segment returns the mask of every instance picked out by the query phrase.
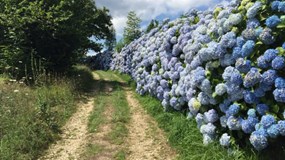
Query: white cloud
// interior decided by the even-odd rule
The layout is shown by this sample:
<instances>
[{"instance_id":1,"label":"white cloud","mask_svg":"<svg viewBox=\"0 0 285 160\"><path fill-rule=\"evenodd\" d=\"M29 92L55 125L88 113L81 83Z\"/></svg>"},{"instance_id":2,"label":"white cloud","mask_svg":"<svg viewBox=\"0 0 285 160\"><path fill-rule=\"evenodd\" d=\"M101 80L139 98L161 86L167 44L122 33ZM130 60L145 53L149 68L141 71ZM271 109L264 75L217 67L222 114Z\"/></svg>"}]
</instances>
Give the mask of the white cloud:
<instances>
[{"instance_id":1,"label":"white cloud","mask_svg":"<svg viewBox=\"0 0 285 160\"><path fill-rule=\"evenodd\" d=\"M105 6L109 9L113 19L112 21L116 30L117 36L119 38L122 36L123 32L123 28L124 28L127 17L128 12L132 10L136 12L139 18L140 17L141 18L143 22L148 22L152 19L153 19L162 14L167 17L173 16L177 16L178 13L184 12L192 8L196 8L202 6L208 6L206 7L212 6L218 2L216 1L222 1L220 0L96 0L96 5L99 7Z\"/></svg>"},{"instance_id":2,"label":"white cloud","mask_svg":"<svg viewBox=\"0 0 285 160\"><path fill-rule=\"evenodd\" d=\"M127 20L127 17L119 16L121 17L114 17L112 20L112 22L116 31L117 35L117 37L122 37L123 35L123 30Z\"/></svg>"}]
</instances>

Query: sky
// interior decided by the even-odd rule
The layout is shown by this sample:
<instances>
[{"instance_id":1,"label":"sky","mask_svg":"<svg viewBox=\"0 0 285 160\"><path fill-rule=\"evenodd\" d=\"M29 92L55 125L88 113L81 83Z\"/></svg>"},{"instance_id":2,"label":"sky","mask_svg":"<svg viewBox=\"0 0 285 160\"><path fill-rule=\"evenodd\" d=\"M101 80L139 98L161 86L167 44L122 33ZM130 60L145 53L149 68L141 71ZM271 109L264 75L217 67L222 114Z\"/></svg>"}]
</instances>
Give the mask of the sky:
<instances>
[{"instance_id":1,"label":"sky","mask_svg":"<svg viewBox=\"0 0 285 160\"><path fill-rule=\"evenodd\" d=\"M100 8L104 6L109 9L112 17L113 17L112 22L116 31L116 36L117 40L121 39L123 35L123 30L125 26L127 19L127 15L129 11L135 11L138 17L142 19L141 28L145 29L152 19L156 19L160 21L166 18L170 18L172 20L178 17L183 13L184 13L190 9L195 8L199 10L204 10L210 7L212 7L219 3L222 3L228 0L95 0L96 6Z\"/></svg>"}]
</instances>

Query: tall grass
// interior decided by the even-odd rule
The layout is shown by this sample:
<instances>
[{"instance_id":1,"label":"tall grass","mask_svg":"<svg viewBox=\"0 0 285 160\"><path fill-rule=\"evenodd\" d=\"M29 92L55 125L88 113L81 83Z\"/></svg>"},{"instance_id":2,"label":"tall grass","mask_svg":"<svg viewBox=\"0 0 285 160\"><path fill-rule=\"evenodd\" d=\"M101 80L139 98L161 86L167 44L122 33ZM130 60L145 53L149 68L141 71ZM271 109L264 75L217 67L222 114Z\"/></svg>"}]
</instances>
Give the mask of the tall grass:
<instances>
[{"instance_id":1,"label":"tall grass","mask_svg":"<svg viewBox=\"0 0 285 160\"><path fill-rule=\"evenodd\" d=\"M39 83L42 85L34 86L26 86L25 84L21 84L17 82L9 83L0 79L0 105L0 159L3 160L32 159L36 159L48 145L58 139L61 132L60 128L66 121L76 110L76 97L81 94L75 90L81 87L84 91L83 87L74 82L84 82L85 78L75 79L75 76L69 76L72 78L62 77L58 77L48 83ZM83 73L87 74L85 69L77 69L72 73L79 75ZM91 71L89 74L92 75Z\"/></svg>"}]
</instances>

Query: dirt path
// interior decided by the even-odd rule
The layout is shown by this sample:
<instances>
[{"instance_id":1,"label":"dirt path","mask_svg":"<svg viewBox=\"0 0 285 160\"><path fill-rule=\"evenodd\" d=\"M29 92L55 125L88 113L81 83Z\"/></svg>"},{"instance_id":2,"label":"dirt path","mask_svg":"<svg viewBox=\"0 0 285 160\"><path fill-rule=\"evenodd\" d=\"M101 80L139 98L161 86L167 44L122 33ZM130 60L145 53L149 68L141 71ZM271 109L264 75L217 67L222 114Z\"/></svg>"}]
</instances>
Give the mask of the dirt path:
<instances>
[{"instance_id":1,"label":"dirt path","mask_svg":"<svg viewBox=\"0 0 285 160\"><path fill-rule=\"evenodd\" d=\"M127 98L128 103L129 102L131 113L131 119L129 127L129 137L127 141L129 147L130 155L126 159L133 160L171 160L175 159L176 155L174 151L170 148L167 142L166 138L163 133L158 127L156 122L144 111L137 100L133 96L132 91L126 91Z\"/></svg>"},{"instance_id":2,"label":"dirt path","mask_svg":"<svg viewBox=\"0 0 285 160\"><path fill-rule=\"evenodd\" d=\"M50 160L52 159L57 160L84 159L83 155L88 147L87 146L91 145L95 147L93 152L97 152L92 156L87 159L105 160L113 160L115 156L121 150L126 150L126 159L131 160L174 160L177 154L168 146L167 140L162 131L158 128L157 124L143 109L133 95L133 91L127 87L123 87L130 110L131 118L129 123L127 126L129 132L123 145L114 144L109 138L109 134L112 130L113 125L112 118L113 114L115 113L114 108L110 102L106 103L104 107L104 111L100 114L104 118L104 122L99 125L95 133L88 133L88 119L93 109L93 99L90 98L87 103L79 105L77 112L73 115L63 128L62 139L55 144L51 145L44 156L39 159L42 160ZM110 75L98 74L94 71L93 75L95 80L104 80L100 84L104 88L97 90L99 94L112 94L114 85L112 85L111 81L116 81L120 83L124 86L124 82L120 77L115 74ZM111 79L106 77L115 77ZM95 105L96 103L96 96L95 98Z\"/></svg>"},{"instance_id":3,"label":"dirt path","mask_svg":"<svg viewBox=\"0 0 285 160\"><path fill-rule=\"evenodd\" d=\"M51 145L47 152L45 156L40 158L40 160L52 160L54 159L59 160L78 159L80 155L82 152L82 150L87 143L88 130L87 129L88 120L88 116L91 112L93 108L93 99L89 99L87 103L79 105L79 106L76 113L72 116L63 128L63 130L62 139L55 144Z\"/></svg>"}]
</instances>

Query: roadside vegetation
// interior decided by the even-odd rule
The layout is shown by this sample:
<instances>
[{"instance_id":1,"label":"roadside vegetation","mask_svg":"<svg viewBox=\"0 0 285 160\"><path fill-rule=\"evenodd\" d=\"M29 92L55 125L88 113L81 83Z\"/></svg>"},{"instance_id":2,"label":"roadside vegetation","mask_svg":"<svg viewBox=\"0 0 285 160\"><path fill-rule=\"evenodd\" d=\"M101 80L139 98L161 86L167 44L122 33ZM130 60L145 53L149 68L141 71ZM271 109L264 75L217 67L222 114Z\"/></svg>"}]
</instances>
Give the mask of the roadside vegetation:
<instances>
[{"instance_id":1,"label":"roadside vegetation","mask_svg":"<svg viewBox=\"0 0 285 160\"><path fill-rule=\"evenodd\" d=\"M86 68L82 66L77 66L71 71L73 76L57 77L48 77L42 76L41 83L38 83L39 85L28 86L22 82L10 79L5 76L1 76L0 81L0 142L0 159L6 160L11 159L36 159L49 144L59 139L59 135L61 132L61 126L63 126L68 118L76 111L76 104L79 98L81 98L87 87L81 85L84 84L89 84L92 73Z\"/></svg>"}]
</instances>

